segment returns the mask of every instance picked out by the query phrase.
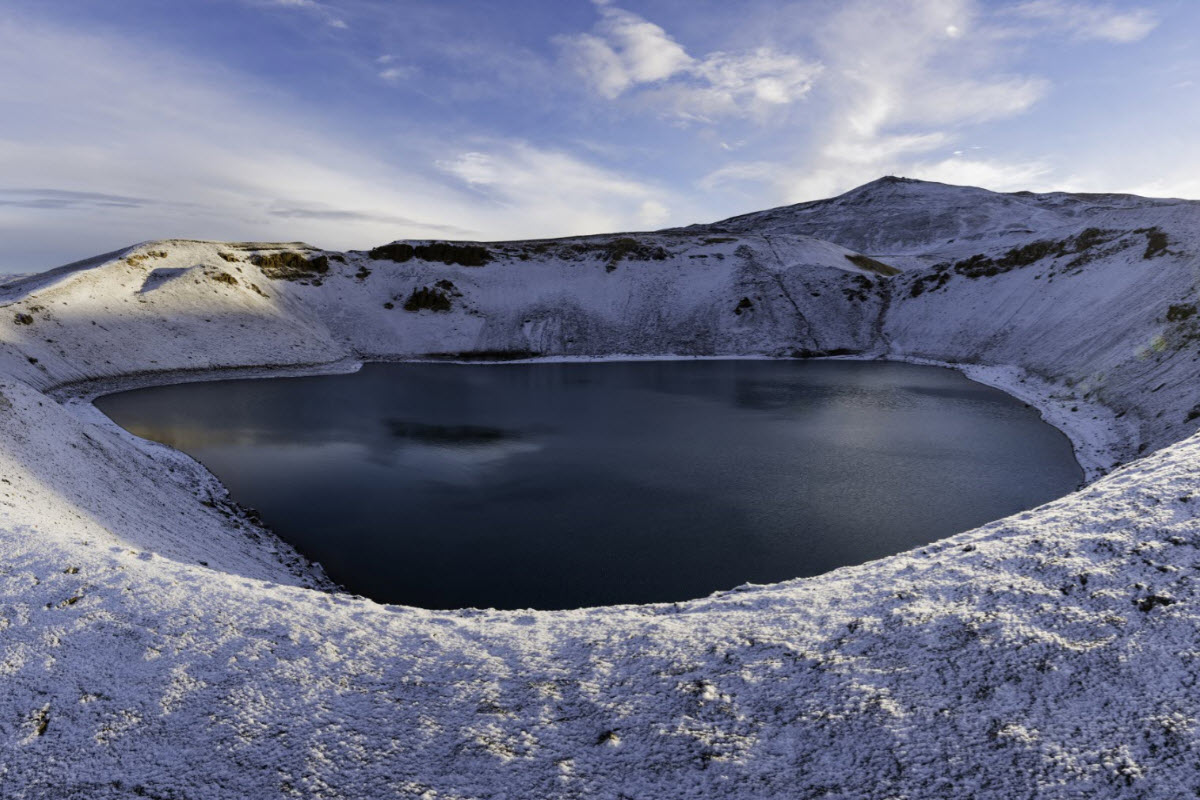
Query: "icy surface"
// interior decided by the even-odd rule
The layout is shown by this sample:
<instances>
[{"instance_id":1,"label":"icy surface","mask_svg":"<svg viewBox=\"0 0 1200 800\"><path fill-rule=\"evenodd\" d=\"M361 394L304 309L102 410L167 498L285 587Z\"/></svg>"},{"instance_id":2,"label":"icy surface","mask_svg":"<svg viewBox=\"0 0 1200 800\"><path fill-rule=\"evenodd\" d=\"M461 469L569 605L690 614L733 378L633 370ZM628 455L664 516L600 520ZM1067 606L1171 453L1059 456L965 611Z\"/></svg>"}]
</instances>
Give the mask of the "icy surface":
<instances>
[{"instance_id":1,"label":"icy surface","mask_svg":"<svg viewBox=\"0 0 1200 800\"><path fill-rule=\"evenodd\" d=\"M155 242L0 286L0 796L37 798L500 797L955 797L1181 797L1200 791L1199 616L1192 572L1200 562L1199 315L1195 314L1200 205L1117 196L1019 195L887 179L834 199L675 232L495 245L483 267L330 253L327 271L273 280L251 261L256 254L323 255L302 245ZM354 369L362 360L474 354L565 357L844 355L944 362L1026 399L1070 435L1093 483L1069 497L919 550L819 577L668 605L559 612L427 611L386 606L331 591L322 574L229 501L218 481L187 457L121 432L86 401L99 390L225 374ZM860 252L906 272L882 279L845 258ZM419 288L445 297L450 309L404 309ZM979 267L1036 242L1055 242L990 270Z\"/></svg>"}]
</instances>

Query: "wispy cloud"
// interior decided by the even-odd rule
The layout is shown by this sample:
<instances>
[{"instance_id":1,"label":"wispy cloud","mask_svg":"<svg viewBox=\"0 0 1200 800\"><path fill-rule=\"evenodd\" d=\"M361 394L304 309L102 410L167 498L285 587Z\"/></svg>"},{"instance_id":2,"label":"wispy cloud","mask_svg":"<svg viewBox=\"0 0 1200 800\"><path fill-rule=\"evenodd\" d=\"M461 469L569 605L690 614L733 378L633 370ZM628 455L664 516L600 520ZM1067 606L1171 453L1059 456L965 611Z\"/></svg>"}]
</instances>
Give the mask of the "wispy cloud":
<instances>
[{"instance_id":1,"label":"wispy cloud","mask_svg":"<svg viewBox=\"0 0 1200 800\"><path fill-rule=\"evenodd\" d=\"M763 116L772 110L792 104L808 94L822 69L820 65L790 54L781 53L765 47L751 52L735 54L719 52L710 54L690 70L693 80L674 83L649 91L647 99L649 103L667 110L679 118L710 122L717 118L747 113L754 116Z\"/></svg>"},{"instance_id":2,"label":"wispy cloud","mask_svg":"<svg viewBox=\"0 0 1200 800\"><path fill-rule=\"evenodd\" d=\"M416 68L400 66L390 66L381 70L378 74L379 78L390 83L398 83L413 77L416 73Z\"/></svg>"},{"instance_id":3,"label":"wispy cloud","mask_svg":"<svg viewBox=\"0 0 1200 800\"><path fill-rule=\"evenodd\" d=\"M1042 24L1052 29L1065 31L1080 39L1092 39L1123 43L1133 42L1142 39L1158 26L1159 20L1155 13L1145 8L1118 8L1110 4L1096 3L1068 2L1064 0L1029 0L1012 9L1013 14Z\"/></svg>"},{"instance_id":4,"label":"wispy cloud","mask_svg":"<svg viewBox=\"0 0 1200 800\"><path fill-rule=\"evenodd\" d=\"M13 189L0 189L0 206L44 210L52 210L86 208L142 208L157 202L149 199L94 192L86 192L48 188L17 188Z\"/></svg>"},{"instance_id":5,"label":"wispy cloud","mask_svg":"<svg viewBox=\"0 0 1200 800\"><path fill-rule=\"evenodd\" d=\"M1093 183L1092 190L1102 189L1112 191L1122 191L1143 196L1170 198L1200 198L1200 178L1184 176L1132 183L1121 187L1115 187L1110 184L1097 186Z\"/></svg>"},{"instance_id":6,"label":"wispy cloud","mask_svg":"<svg viewBox=\"0 0 1200 800\"><path fill-rule=\"evenodd\" d=\"M779 178L781 169L791 172L790 168L777 162L762 160L760 161L742 161L730 163L710 172L699 179L696 184L706 191L711 192L745 183L769 185Z\"/></svg>"},{"instance_id":7,"label":"wispy cloud","mask_svg":"<svg viewBox=\"0 0 1200 800\"><path fill-rule=\"evenodd\" d=\"M700 59L692 56L661 27L631 12L615 7L607 0L594 0L601 17L593 32L557 38L565 59L605 98L613 100L630 91L645 90L647 105L681 119L709 121L716 117L745 113L761 114L771 108L790 104L807 95L821 70L820 64L766 47L747 52L713 52Z\"/></svg>"},{"instance_id":8,"label":"wispy cloud","mask_svg":"<svg viewBox=\"0 0 1200 800\"><path fill-rule=\"evenodd\" d=\"M329 5L315 0L250 0L254 5L299 10L310 14L327 26L338 29L348 29L348 25L341 15Z\"/></svg>"},{"instance_id":9,"label":"wispy cloud","mask_svg":"<svg viewBox=\"0 0 1200 800\"><path fill-rule=\"evenodd\" d=\"M896 141L898 152L912 149L912 135L892 137L890 129L900 125L950 126L1012 116L1028 109L1044 95L1048 82L1033 76L995 75L996 57L989 57L989 30L976 17L974 4L966 0L942 0L936 4L911 0L885 4L862 0L846 3L825 29L825 51L837 76L833 90L843 97L832 137L870 143ZM938 144L938 137L928 138L929 144Z\"/></svg>"},{"instance_id":10,"label":"wispy cloud","mask_svg":"<svg viewBox=\"0 0 1200 800\"><path fill-rule=\"evenodd\" d=\"M377 57L374 61L374 65L378 69L377 76L386 83L397 85L409 80L416 76L419 71L414 65L397 63L395 56L388 54Z\"/></svg>"},{"instance_id":11,"label":"wispy cloud","mask_svg":"<svg viewBox=\"0 0 1200 800\"><path fill-rule=\"evenodd\" d=\"M1052 184L1053 167L1044 161L1010 162L967 157L963 155L954 155L946 159L924 162L916 162L906 169L907 176L921 179L961 185L982 186L998 191L1034 190L1040 191L1063 187Z\"/></svg>"},{"instance_id":12,"label":"wispy cloud","mask_svg":"<svg viewBox=\"0 0 1200 800\"><path fill-rule=\"evenodd\" d=\"M418 229L429 232L437 232L444 236L473 237L479 236L481 232L452 225L442 224L397 215L385 214L370 211L306 206L273 206L266 211L270 216L287 219L360 223L375 223L409 229Z\"/></svg>"},{"instance_id":13,"label":"wispy cloud","mask_svg":"<svg viewBox=\"0 0 1200 800\"><path fill-rule=\"evenodd\" d=\"M669 192L650 183L602 168L561 151L541 149L522 142L494 142L486 148L468 151L438 162L439 167L479 194L499 220L509 219L515 232L522 228L521 216L533 214L541 218L548 229L546 235L567 235L584 231L599 231L659 226L667 222L671 214Z\"/></svg>"}]
</instances>

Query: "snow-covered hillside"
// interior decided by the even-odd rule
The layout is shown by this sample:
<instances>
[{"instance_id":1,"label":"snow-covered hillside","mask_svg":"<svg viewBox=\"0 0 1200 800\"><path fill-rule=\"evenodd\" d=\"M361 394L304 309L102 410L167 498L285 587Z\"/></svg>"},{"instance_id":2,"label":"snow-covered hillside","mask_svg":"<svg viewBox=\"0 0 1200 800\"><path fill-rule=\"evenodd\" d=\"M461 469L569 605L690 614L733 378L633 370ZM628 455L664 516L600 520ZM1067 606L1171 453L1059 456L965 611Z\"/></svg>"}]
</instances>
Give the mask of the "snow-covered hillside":
<instances>
[{"instance_id":1,"label":"snow-covered hillside","mask_svg":"<svg viewBox=\"0 0 1200 800\"><path fill-rule=\"evenodd\" d=\"M479 243L398 242L368 252L330 253L299 244L153 242L0 286L0 797L1012 797L1180 797L1200 790L1196 641L1200 599L1191 578L1200 538L1200 323L1197 306L1200 203L1115 196L1007 194L886 177L836 198L679 230L533 242ZM422 612L333 593L321 573L232 502L216 480L190 458L117 429L86 400L104 389L209 376L347 370L367 359L654 356L841 355L947 362L1030 401L1071 436L1094 484L1060 501L917 551L806 580L667 605L558 612Z\"/></svg>"}]
</instances>

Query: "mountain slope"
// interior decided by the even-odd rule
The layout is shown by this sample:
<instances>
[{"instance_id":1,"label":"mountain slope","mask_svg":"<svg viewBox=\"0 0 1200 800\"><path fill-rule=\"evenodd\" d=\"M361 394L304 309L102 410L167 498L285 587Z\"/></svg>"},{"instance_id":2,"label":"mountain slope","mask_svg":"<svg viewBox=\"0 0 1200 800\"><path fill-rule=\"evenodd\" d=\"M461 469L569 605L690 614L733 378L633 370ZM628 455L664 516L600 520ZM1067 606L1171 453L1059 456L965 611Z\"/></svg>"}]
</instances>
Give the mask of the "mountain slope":
<instances>
[{"instance_id":1,"label":"mountain slope","mask_svg":"<svg viewBox=\"0 0 1200 800\"><path fill-rule=\"evenodd\" d=\"M1175 798L1200 791L1197 662L1200 451L1200 234L1194 203L1113 197L1005 194L887 179L833 199L680 231L505 243L396 242L369 252L332 253L297 244L158 241L8 284L0 295L0 791L7 798L488 797ZM121 431L85 400L105 388L202 377L353 369L362 358L663 355L797 355L837 352L947 362L1026 398L1071 435L1095 482L1064 499L911 552L810 579L738 589L676 604L556 612L430 611L385 606L332 591L319 572L237 506L196 461ZM861 253L908 270L886 278Z\"/></svg>"},{"instance_id":2,"label":"mountain slope","mask_svg":"<svg viewBox=\"0 0 1200 800\"><path fill-rule=\"evenodd\" d=\"M698 228L717 232L799 234L827 240L860 252L895 259L898 265L930 265L940 260L965 257L988 249L1009 248L1040 238L1062 238L1090 227L1129 229L1154 226L1181 226L1193 228L1200 222L1200 203L1193 201L1152 199L1126 195L1015 192L1006 194L973 187L966 187L886 176L831 199L808 202L744 215Z\"/></svg>"},{"instance_id":3,"label":"mountain slope","mask_svg":"<svg viewBox=\"0 0 1200 800\"><path fill-rule=\"evenodd\" d=\"M137 372L330 362L345 358L384 358L483 352L548 355L645 354L787 354L865 349L879 300L868 291L880 277L855 267L844 248L804 237L715 237L643 233L637 236L455 246L488 252L486 264L474 266L410 256L399 262L383 247L372 253L326 253L295 245L169 241L138 246L109 261L62 274L54 283L35 277L35 290L21 294L22 283L7 290L15 297L0 316L8 347L0 348L0 367L40 388ZM270 264L290 258L296 266L280 269Z\"/></svg>"}]
</instances>

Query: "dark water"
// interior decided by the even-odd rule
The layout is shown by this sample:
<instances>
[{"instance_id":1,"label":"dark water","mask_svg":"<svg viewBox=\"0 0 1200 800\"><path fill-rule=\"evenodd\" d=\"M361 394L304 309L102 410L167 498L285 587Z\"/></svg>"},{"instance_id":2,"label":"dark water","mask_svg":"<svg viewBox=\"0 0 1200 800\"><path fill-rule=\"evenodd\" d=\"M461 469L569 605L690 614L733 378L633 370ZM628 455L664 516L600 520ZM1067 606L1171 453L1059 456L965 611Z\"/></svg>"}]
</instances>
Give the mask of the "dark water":
<instances>
[{"instance_id":1,"label":"dark water","mask_svg":"<svg viewBox=\"0 0 1200 800\"><path fill-rule=\"evenodd\" d=\"M381 601L427 607L565 608L604 604L685 600L748 582L770 582L815 574L906 550L1063 495L1083 479L1067 439L1019 401L946 369L889 363L773 361L695 361L623 363L474 365L424 364L369 365L354 375L199 383L138 390L100 398L96 405L129 431L188 451L221 478L238 501L260 510L267 523L351 590Z\"/></svg>"}]
</instances>

